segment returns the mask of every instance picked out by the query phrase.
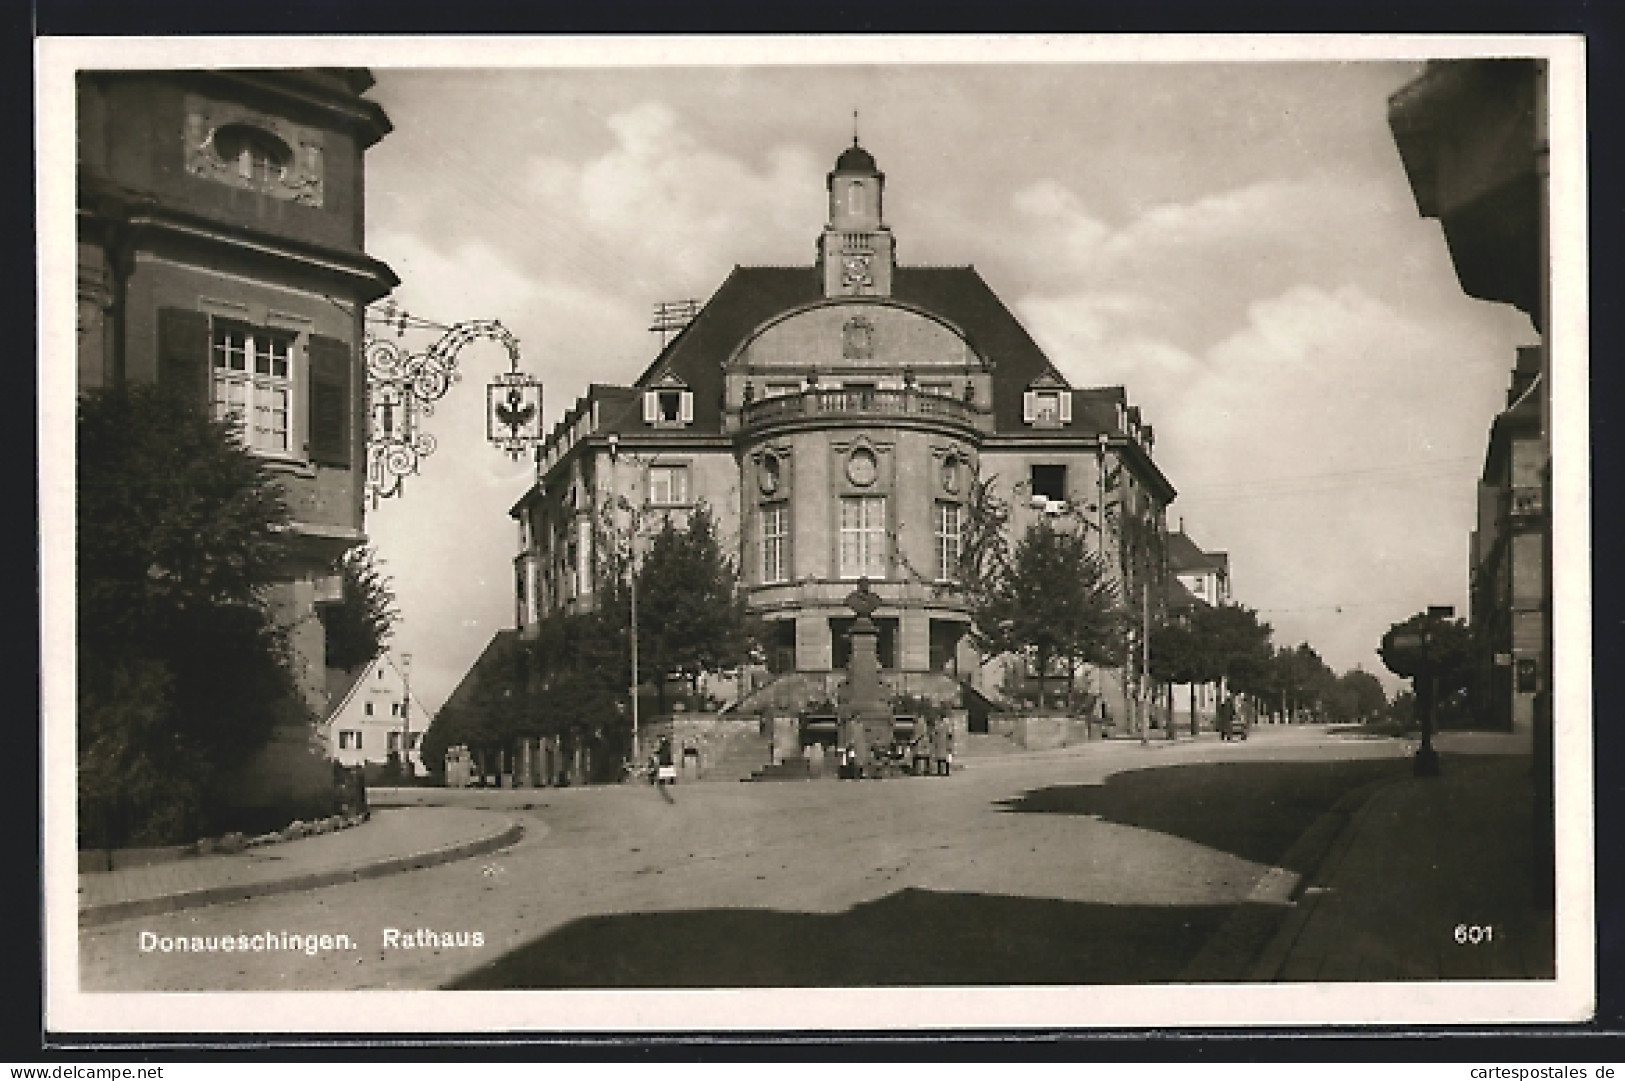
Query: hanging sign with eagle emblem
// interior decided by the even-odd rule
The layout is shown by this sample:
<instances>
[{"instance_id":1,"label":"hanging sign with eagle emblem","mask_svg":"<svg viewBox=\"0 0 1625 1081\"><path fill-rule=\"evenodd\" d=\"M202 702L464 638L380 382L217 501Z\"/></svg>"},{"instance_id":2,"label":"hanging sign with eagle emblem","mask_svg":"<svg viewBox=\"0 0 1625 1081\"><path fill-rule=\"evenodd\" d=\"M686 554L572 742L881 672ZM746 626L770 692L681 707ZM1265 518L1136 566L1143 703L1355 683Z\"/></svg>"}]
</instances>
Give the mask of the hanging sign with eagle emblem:
<instances>
[{"instance_id":1,"label":"hanging sign with eagle emblem","mask_svg":"<svg viewBox=\"0 0 1625 1081\"><path fill-rule=\"evenodd\" d=\"M487 385L487 439L516 461L542 441L542 384L538 379L519 370L515 359L511 370L498 376L496 381Z\"/></svg>"}]
</instances>

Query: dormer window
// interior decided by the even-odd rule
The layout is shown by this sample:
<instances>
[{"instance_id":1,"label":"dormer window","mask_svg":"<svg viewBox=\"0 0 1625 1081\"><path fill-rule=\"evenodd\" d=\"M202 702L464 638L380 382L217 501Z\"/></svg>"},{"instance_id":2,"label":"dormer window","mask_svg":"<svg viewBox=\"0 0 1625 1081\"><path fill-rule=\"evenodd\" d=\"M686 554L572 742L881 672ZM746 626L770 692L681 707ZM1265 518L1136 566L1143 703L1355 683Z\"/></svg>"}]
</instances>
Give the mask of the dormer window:
<instances>
[{"instance_id":1,"label":"dormer window","mask_svg":"<svg viewBox=\"0 0 1625 1081\"><path fill-rule=\"evenodd\" d=\"M1023 421L1033 427L1059 427L1070 423L1072 419L1072 409L1071 392L1064 388L1039 387L1026 391L1023 397Z\"/></svg>"},{"instance_id":2,"label":"dormer window","mask_svg":"<svg viewBox=\"0 0 1625 1081\"><path fill-rule=\"evenodd\" d=\"M646 423L658 427L680 427L690 425L693 420L693 392L680 385L673 384L654 387L644 393L644 419Z\"/></svg>"}]
</instances>

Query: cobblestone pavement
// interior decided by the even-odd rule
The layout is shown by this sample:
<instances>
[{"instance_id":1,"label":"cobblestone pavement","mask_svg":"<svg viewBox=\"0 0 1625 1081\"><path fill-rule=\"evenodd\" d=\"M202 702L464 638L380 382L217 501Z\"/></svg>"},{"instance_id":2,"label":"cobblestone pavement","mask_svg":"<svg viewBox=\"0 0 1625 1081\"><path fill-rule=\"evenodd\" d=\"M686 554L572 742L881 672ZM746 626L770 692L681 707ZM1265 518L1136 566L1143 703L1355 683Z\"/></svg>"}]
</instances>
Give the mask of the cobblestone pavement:
<instances>
[{"instance_id":1,"label":"cobblestone pavement","mask_svg":"<svg viewBox=\"0 0 1625 1081\"><path fill-rule=\"evenodd\" d=\"M1352 785L1403 774L1404 742L1335 739L1316 729L1260 729L1245 743L1112 741L1054 752L977 760L947 779L678 786L671 804L646 785L506 791L411 791L400 799L502 811L536 826L517 845L488 855L376 880L126 921L81 934L81 986L87 990L242 990L532 986L832 985L950 982L1145 982L1174 980L1214 933L1244 910L1263 913L1262 931L1274 934L1291 910L1285 902L1301 871L1277 867L1283 846ZM1271 828L1223 830L1241 811L1191 802L1197 792L1241 804L1250 788L1216 786L1213 765L1202 783L1168 786L1188 799L1148 798L1144 768L1229 763L1275 781L1279 804L1254 802L1245 812ZM153 940L285 934L345 935L354 948L198 953L142 949Z\"/></svg>"}]
</instances>

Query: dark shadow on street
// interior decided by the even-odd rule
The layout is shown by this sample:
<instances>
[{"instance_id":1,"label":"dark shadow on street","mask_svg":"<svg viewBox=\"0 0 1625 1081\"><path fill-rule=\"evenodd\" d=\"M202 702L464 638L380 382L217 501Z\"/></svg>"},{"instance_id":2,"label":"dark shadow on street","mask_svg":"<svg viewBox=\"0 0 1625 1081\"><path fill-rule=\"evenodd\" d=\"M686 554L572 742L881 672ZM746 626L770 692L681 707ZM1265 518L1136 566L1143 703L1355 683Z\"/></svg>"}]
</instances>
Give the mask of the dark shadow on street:
<instances>
[{"instance_id":1,"label":"dark shadow on street","mask_svg":"<svg viewBox=\"0 0 1625 1081\"><path fill-rule=\"evenodd\" d=\"M1258 863L1306 874L1315 868L1285 864L1293 845L1314 820L1354 788L1409 776L1411 765L1409 758L1312 762L1226 762L1179 765L1111 774L1104 784L1046 787L998 803L1008 812L1098 816L1105 821L1172 835Z\"/></svg>"},{"instance_id":2,"label":"dark shadow on street","mask_svg":"<svg viewBox=\"0 0 1625 1081\"><path fill-rule=\"evenodd\" d=\"M599 916L576 920L447 986L451 989L723 987L806 986L810 987L1172 982L1235 906L1128 906L906 889L841 913L824 914L748 909L717 909Z\"/></svg>"}]
</instances>

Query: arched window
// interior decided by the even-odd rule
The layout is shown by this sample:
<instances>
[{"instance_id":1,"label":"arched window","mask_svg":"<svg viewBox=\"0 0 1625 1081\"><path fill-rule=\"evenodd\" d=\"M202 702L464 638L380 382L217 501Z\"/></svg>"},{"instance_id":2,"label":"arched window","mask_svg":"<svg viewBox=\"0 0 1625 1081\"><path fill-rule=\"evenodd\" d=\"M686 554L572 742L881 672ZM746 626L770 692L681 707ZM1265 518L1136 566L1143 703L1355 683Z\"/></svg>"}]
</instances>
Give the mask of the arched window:
<instances>
[{"instance_id":1,"label":"arched window","mask_svg":"<svg viewBox=\"0 0 1625 1081\"><path fill-rule=\"evenodd\" d=\"M847 212L852 215L861 215L864 211L864 193L862 184L858 182L851 182L847 188Z\"/></svg>"}]
</instances>

